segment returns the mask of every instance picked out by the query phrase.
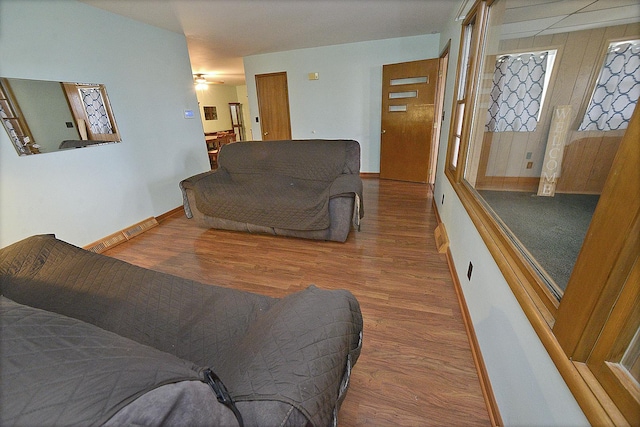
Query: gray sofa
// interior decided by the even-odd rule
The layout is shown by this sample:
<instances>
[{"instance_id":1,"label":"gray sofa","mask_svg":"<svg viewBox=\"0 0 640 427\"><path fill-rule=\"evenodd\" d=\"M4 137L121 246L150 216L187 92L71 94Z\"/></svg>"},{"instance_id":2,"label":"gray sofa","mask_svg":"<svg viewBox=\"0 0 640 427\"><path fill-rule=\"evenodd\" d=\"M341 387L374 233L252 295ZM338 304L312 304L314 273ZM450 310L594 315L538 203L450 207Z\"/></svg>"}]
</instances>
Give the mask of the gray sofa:
<instances>
[{"instance_id":1,"label":"gray sofa","mask_svg":"<svg viewBox=\"0 0 640 427\"><path fill-rule=\"evenodd\" d=\"M357 229L364 214L362 195L362 182L359 175L360 167L360 147L358 142L351 140L287 140L283 141L259 141L234 143L223 146L218 157L218 169L193 176L180 182L186 216L195 220L203 227L345 242L353 224Z\"/></svg>"},{"instance_id":2,"label":"gray sofa","mask_svg":"<svg viewBox=\"0 0 640 427\"><path fill-rule=\"evenodd\" d=\"M199 283L139 267L73 246L48 235L30 237L0 250L0 425L101 425L236 426L243 420L245 426L335 426L340 404L345 396L351 370L359 355L362 342L362 319L358 303L349 291L325 291L313 286L280 299Z\"/></svg>"}]
</instances>

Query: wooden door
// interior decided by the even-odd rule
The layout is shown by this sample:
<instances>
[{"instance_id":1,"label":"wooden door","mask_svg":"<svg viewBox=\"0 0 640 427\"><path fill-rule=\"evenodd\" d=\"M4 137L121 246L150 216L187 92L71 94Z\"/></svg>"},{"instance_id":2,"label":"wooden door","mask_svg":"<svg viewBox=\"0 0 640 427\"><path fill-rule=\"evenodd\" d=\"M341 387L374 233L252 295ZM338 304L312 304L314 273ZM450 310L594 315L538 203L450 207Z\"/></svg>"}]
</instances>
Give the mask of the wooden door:
<instances>
[{"instance_id":1,"label":"wooden door","mask_svg":"<svg viewBox=\"0 0 640 427\"><path fill-rule=\"evenodd\" d=\"M286 72L281 72L277 73L265 74L255 76L259 111L262 140L280 140L291 139L291 132L289 108L288 95L287 76Z\"/></svg>"},{"instance_id":2,"label":"wooden door","mask_svg":"<svg viewBox=\"0 0 640 427\"><path fill-rule=\"evenodd\" d=\"M416 182L428 182L430 176L432 135L434 128L434 116L439 65L439 59L430 59L383 66L381 155L380 160L380 178Z\"/></svg>"}]
</instances>

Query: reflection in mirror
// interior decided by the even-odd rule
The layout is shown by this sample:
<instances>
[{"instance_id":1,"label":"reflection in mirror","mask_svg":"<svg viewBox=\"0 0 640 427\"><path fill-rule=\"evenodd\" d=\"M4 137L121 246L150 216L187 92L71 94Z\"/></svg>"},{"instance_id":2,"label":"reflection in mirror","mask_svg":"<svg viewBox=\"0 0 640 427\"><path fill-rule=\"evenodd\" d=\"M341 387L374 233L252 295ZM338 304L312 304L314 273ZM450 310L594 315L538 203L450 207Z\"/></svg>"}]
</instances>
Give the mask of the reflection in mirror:
<instances>
[{"instance_id":1,"label":"reflection in mirror","mask_svg":"<svg viewBox=\"0 0 640 427\"><path fill-rule=\"evenodd\" d=\"M83 147L121 141L104 85L96 84L63 83L59 82L10 78L0 78L0 117L14 147L20 156L58 151L63 149Z\"/></svg>"},{"instance_id":2,"label":"reflection in mirror","mask_svg":"<svg viewBox=\"0 0 640 427\"><path fill-rule=\"evenodd\" d=\"M637 42L640 30L637 14L615 13L610 2L596 1L584 11L582 2L564 2L500 0L491 3L487 32L482 46L471 130L465 161L464 178L541 277L559 301L568 282L612 162L640 93L640 46Z\"/></svg>"}]
</instances>

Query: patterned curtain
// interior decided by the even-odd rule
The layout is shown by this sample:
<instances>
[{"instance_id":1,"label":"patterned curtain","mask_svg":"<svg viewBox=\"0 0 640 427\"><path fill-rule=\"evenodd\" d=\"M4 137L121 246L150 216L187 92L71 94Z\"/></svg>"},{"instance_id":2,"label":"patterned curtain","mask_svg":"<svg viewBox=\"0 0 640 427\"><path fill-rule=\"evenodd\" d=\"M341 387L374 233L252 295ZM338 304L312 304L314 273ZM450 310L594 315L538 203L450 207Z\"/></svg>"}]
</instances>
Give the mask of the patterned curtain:
<instances>
[{"instance_id":1,"label":"patterned curtain","mask_svg":"<svg viewBox=\"0 0 640 427\"><path fill-rule=\"evenodd\" d=\"M596 87L582 122L578 130L583 131L595 130L604 131L622 129L626 129L631 116L634 110L640 95L640 44L624 43L610 47L601 70Z\"/></svg>"},{"instance_id":2,"label":"patterned curtain","mask_svg":"<svg viewBox=\"0 0 640 427\"><path fill-rule=\"evenodd\" d=\"M487 117L486 130L490 132L503 132L507 131L520 132L530 132L535 130L541 105L547 65L547 52L541 53L528 53L516 55L505 55L497 58L493 79L493 86L490 94L491 100Z\"/></svg>"},{"instance_id":3,"label":"patterned curtain","mask_svg":"<svg viewBox=\"0 0 640 427\"><path fill-rule=\"evenodd\" d=\"M80 91L87 115L92 133L97 134L112 134L113 132L109 117L107 113L101 93L98 88L81 88Z\"/></svg>"}]
</instances>

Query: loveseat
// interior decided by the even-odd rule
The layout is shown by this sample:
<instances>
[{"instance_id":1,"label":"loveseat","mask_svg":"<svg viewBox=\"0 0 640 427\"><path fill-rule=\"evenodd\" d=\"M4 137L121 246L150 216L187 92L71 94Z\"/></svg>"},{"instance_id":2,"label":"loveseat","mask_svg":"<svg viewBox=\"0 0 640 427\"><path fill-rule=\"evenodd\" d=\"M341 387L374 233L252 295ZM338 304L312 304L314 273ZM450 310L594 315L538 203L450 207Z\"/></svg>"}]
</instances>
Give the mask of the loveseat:
<instances>
[{"instance_id":1,"label":"loveseat","mask_svg":"<svg viewBox=\"0 0 640 427\"><path fill-rule=\"evenodd\" d=\"M264 141L240 142L224 145L219 152L217 169L196 175L184 180L180 184L183 196L185 214L203 227L344 242L347 238L353 224L357 229L364 214L360 170L360 146L356 140L285 140L281 141Z\"/></svg>"},{"instance_id":2,"label":"loveseat","mask_svg":"<svg viewBox=\"0 0 640 427\"><path fill-rule=\"evenodd\" d=\"M358 303L349 291L326 291L313 286L280 299L196 282L138 267L116 259L87 251L46 235L37 235L0 249L0 425L115 425L233 426L243 421L245 426L325 426L334 424L348 385L351 370L359 355L362 342L362 318Z\"/></svg>"}]
</instances>

